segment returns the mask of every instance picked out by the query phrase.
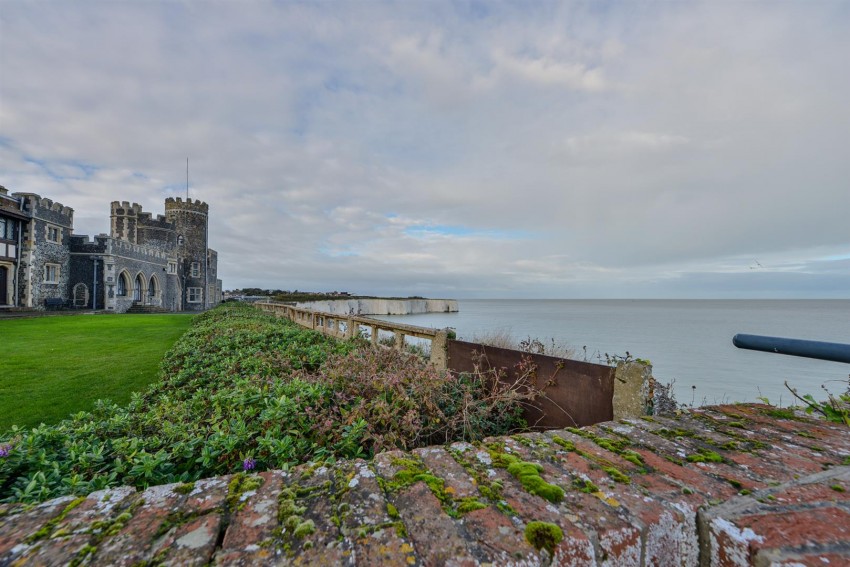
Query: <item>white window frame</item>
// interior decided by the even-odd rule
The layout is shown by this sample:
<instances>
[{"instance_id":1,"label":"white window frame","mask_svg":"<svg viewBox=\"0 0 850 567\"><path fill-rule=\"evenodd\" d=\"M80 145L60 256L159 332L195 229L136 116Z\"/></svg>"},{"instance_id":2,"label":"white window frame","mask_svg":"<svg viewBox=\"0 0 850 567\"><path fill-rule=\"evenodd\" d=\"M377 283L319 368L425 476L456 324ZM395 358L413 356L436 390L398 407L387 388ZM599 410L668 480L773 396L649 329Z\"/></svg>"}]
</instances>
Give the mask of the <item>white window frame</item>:
<instances>
[{"instance_id":1,"label":"white window frame","mask_svg":"<svg viewBox=\"0 0 850 567\"><path fill-rule=\"evenodd\" d=\"M45 228L45 237L48 242L57 243L61 243L62 239L62 228L51 224L47 224ZM55 239L51 237L51 231L55 231Z\"/></svg>"},{"instance_id":2,"label":"white window frame","mask_svg":"<svg viewBox=\"0 0 850 567\"><path fill-rule=\"evenodd\" d=\"M187 287L187 303L203 303L203 287Z\"/></svg>"},{"instance_id":3,"label":"white window frame","mask_svg":"<svg viewBox=\"0 0 850 567\"><path fill-rule=\"evenodd\" d=\"M192 262L191 265L191 277L195 278L199 278L200 276L200 263L198 262Z\"/></svg>"},{"instance_id":4,"label":"white window frame","mask_svg":"<svg viewBox=\"0 0 850 567\"><path fill-rule=\"evenodd\" d=\"M168 274L176 274L177 272L177 263L178 262L169 260L168 262L167 271Z\"/></svg>"},{"instance_id":5,"label":"white window frame","mask_svg":"<svg viewBox=\"0 0 850 567\"><path fill-rule=\"evenodd\" d=\"M50 284L58 284L61 274L61 265L53 263L45 263L44 266L43 283ZM54 278L50 279L50 274L52 268Z\"/></svg>"}]
</instances>

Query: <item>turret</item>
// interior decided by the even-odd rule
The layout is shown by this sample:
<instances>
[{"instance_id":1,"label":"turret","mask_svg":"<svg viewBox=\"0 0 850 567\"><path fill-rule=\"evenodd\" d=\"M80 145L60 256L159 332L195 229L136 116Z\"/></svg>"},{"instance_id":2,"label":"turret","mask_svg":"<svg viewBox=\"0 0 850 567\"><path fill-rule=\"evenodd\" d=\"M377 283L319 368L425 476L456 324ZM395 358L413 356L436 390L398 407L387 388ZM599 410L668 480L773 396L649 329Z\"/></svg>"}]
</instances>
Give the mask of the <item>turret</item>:
<instances>
[{"instance_id":1,"label":"turret","mask_svg":"<svg viewBox=\"0 0 850 567\"><path fill-rule=\"evenodd\" d=\"M166 219L173 225L177 240L176 250L180 272L184 279L185 309L203 309L207 306L209 292L208 261L207 253L208 245L208 204L197 200L183 200L179 198L166 198L165 205Z\"/></svg>"},{"instance_id":2,"label":"turret","mask_svg":"<svg viewBox=\"0 0 850 567\"><path fill-rule=\"evenodd\" d=\"M111 202L111 237L133 243L137 243L138 218L142 211L142 207L137 203L130 204L127 200L122 202L116 201Z\"/></svg>"}]
</instances>

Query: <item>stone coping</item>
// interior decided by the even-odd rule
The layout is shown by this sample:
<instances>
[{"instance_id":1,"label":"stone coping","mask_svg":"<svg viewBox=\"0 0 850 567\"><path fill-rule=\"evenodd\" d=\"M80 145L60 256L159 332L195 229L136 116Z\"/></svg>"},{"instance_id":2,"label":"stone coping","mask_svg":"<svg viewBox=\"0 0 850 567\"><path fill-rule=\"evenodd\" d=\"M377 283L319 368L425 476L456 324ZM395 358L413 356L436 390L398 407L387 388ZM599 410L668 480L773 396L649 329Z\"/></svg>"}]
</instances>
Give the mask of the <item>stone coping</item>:
<instances>
[{"instance_id":1,"label":"stone coping","mask_svg":"<svg viewBox=\"0 0 850 567\"><path fill-rule=\"evenodd\" d=\"M850 429L764 405L726 405L688 411L679 416L620 420L588 427L489 439L481 444L462 443L378 454L372 461L341 461L331 465L308 463L289 470L225 476L183 485L156 486L140 492L128 487L97 492L81 498L65 497L34 506L0 505L0 565L506 565L648 565L850 565Z\"/></svg>"}]
</instances>

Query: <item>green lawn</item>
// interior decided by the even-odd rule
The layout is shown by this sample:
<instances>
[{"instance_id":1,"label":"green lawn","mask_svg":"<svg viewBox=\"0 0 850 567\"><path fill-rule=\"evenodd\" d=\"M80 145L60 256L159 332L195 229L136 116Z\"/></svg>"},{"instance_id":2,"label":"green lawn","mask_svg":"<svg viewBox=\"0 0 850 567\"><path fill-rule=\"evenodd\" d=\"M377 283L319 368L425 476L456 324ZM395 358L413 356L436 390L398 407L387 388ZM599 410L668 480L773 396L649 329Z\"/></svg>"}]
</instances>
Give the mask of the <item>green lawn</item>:
<instances>
[{"instance_id":1,"label":"green lawn","mask_svg":"<svg viewBox=\"0 0 850 567\"><path fill-rule=\"evenodd\" d=\"M163 355L188 328L193 316L188 314L146 315L82 315L0 320L0 432L14 425L29 427L43 423L54 424L72 413L90 409L94 400L106 398L121 404L128 402L132 392L143 390L158 377L159 364Z\"/></svg>"}]
</instances>

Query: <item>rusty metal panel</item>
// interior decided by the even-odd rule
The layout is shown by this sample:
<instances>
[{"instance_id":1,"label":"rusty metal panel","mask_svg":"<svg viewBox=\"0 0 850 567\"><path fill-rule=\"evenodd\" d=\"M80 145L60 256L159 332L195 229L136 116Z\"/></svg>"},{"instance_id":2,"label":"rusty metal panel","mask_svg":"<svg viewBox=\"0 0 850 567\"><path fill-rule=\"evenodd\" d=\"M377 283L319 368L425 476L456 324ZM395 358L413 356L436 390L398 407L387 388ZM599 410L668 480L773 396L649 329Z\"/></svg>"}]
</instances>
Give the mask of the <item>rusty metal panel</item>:
<instances>
[{"instance_id":1,"label":"rusty metal panel","mask_svg":"<svg viewBox=\"0 0 850 567\"><path fill-rule=\"evenodd\" d=\"M473 372L479 365L483 371L495 370L504 374L501 380L514 383L522 371L530 364L534 371L537 387L545 394L535 402L533 407L527 407L523 416L533 429L550 429L591 425L591 424L613 420L614 367L536 354L460 341L452 340L448 342L448 369L455 372Z\"/></svg>"}]
</instances>

